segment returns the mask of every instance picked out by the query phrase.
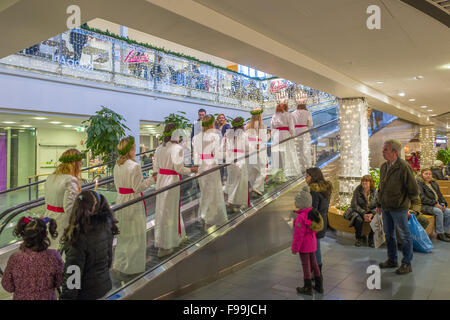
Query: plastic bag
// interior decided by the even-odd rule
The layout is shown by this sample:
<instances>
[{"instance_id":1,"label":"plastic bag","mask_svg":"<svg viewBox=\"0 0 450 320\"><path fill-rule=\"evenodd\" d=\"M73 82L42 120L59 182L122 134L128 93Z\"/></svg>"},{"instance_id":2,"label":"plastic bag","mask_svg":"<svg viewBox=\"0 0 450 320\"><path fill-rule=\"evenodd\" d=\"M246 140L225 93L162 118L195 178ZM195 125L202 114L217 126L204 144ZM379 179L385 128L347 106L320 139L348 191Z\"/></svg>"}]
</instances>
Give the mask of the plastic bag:
<instances>
[{"instance_id":1,"label":"plastic bag","mask_svg":"<svg viewBox=\"0 0 450 320\"><path fill-rule=\"evenodd\" d=\"M413 249L418 252L429 253L434 247L426 232L419 222L414 214L412 214L408 222L409 229L413 240Z\"/></svg>"},{"instance_id":2,"label":"plastic bag","mask_svg":"<svg viewBox=\"0 0 450 320\"><path fill-rule=\"evenodd\" d=\"M384 231L383 224L382 216L378 214L375 214L372 219L370 223L371 228L374 233L374 246L375 248L379 248L385 241L385 235Z\"/></svg>"}]
</instances>

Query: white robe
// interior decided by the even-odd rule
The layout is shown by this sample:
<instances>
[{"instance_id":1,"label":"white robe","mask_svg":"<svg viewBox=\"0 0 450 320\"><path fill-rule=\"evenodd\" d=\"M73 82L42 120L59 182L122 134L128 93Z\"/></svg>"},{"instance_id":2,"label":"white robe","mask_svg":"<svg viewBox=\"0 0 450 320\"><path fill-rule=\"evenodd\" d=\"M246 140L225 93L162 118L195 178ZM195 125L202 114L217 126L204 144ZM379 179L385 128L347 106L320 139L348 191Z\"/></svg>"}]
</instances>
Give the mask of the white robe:
<instances>
[{"instance_id":1,"label":"white robe","mask_svg":"<svg viewBox=\"0 0 450 320\"><path fill-rule=\"evenodd\" d=\"M293 119L289 112L277 112L272 116L271 127L273 142L273 154L275 157L278 151L280 156L279 163L279 168L283 169L284 175L287 177L298 176L300 173L300 166L293 139L282 143L282 141L295 135ZM290 130L278 130L279 127L288 127ZM274 164L274 160L272 158L272 165Z\"/></svg>"},{"instance_id":2,"label":"white robe","mask_svg":"<svg viewBox=\"0 0 450 320\"><path fill-rule=\"evenodd\" d=\"M228 221L220 173L220 170L216 170L203 177L199 177L198 180L201 193L199 212L200 217L204 220L206 225L215 225L220 226ZM221 137L215 132L204 132L194 137L194 164L199 165L198 174L218 166L218 159L221 155L220 149L221 141ZM206 155L214 154L214 158L210 159L201 159L201 154Z\"/></svg>"},{"instance_id":3,"label":"white robe","mask_svg":"<svg viewBox=\"0 0 450 320\"><path fill-rule=\"evenodd\" d=\"M186 237L183 220L180 212L180 218L179 216L180 194L180 188L179 186L159 194L156 197L155 226L155 247L166 249L170 249L178 246ZM184 167L184 158L183 149L178 143L167 142L165 146L163 144L158 147L155 152L155 160L153 164L153 170L158 173L156 189L157 190L179 181L178 175L164 175L159 173L159 169L166 169L175 171L182 175L188 175L191 173L190 168ZM181 237L178 233L178 226L179 218L181 227Z\"/></svg>"},{"instance_id":4,"label":"white robe","mask_svg":"<svg viewBox=\"0 0 450 320\"><path fill-rule=\"evenodd\" d=\"M242 159L234 163L233 160L228 167L227 165L227 181L225 187L225 191L228 195L228 203L241 206L247 206L249 202L248 185L248 180L246 159ZM248 138L246 133L241 129L236 130L236 138L234 135L235 130L228 130L223 140L223 141L227 155L227 159L238 159L243 157L248 149ZM244 152L233 152L236 149L245 151Z\"/></svg>"},{"instance_id":5,"label":"white robe","mask_svg":"<svg viewBox=\"0 0 450 320\"><path fill-rule=\"evenodd\" d=\"M146 222L147 222L144 202L142 201L115 212L115 216L119 222L118 227L120 232L117 236L117 243L115 248L113 269L126 274L132 274L145 272L147 243L146 238ZM142 192L150 187L154 182L153 176L144 180L140 165L133 160L128 160L121 165L115 165L114 170L114 182L117 192L116 204L118 205L140 197ZM119 188L124 188L133 189L134 193L124 194L119 194Z\"/></svg>"},{"instance_id":6,"label":"white robe","mask_svg":"<svg viewBox=\"0 0 450 320\"><path fill-rule=\"evenodd\" d=\"M79 192L79 184L77 178L71 175L65 174L58 174L60 175L50 174L45 183L45 191L46 213L47 217L55 219L57 224L57 229L58 235L56 239L49 237L51 241L50 249L59 249L60 245L59 242L64 233L64 229L68 226L70 217L75 200ZM56 207L60 207L64 208L64 212L62 213L51 211L47 209L48 205Z\"/></svg>"},{"instance_id":7,"label":"white robe","mask_svg":"<svg viewBox=\"0 0 450 320\"><path fill-rule=\"evenodd\" d=\"M261 136L259 130L264 129L262 130L267 131L267 129L264 125L261 129L247 129L247 133L249 141L249 149L250 155L248 159L248 178L251 188L262 193L264 192L265 179L267 174L267 167L268 163L267 150L265 144L267 136ZM256 152L257 152L257 148L259 145L259 152L255 155L251 155Z\"/></svg>"},{"instance_id":8,"label":"white robe","mask_svg":"<svg viewBox=\"0 0 450 320\"><path fill-rule=\"evenodd\" d=\"M312 166L312 159L311 140L310 133L306 133L295 139L295 143L297 148L297 153L299 157L300 167L302 171L304 171ZM306 131L310 130L313 126L312 114L307 110L295 110L292 114L294 125L305 125L306 127L295 128L296 136Z\"/></svg>"}]
</instances>

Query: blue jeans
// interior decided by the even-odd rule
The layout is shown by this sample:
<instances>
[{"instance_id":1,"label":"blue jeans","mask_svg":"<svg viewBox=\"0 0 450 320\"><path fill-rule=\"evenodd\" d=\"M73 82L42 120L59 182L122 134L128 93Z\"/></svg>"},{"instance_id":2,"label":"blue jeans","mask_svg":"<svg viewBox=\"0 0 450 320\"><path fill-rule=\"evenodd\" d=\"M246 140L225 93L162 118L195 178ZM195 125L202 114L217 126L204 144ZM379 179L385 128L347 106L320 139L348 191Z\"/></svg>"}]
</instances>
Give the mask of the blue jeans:
<instances>
[{"instance_id":1,"label":"blue jeans","mask_svg":"<svg viewBox=\"0 0 450 320\"><path fill-rule=\"evenodd\" d=\"M444 213L441 209L434 207L433 209L433 213L435 216L435 229L437 234L448 233L450 233L450 210L449 208L445 208Z\"/></svg>"},{"instance_id":2,"label":"blue jeans","mask_svg":"<svg viewBox=\"0 0 450 320\"><path fill-rule=\"evenodd\" d=\"M316 261L319 266L323 265L322 264L321 255L321 251L320 240L321 239L317 238L317 249L315 253Z\"/></svg>"},{"instance_id":3,"label":"blue jeans","mask_svg":"<svg viewBox=\"0 0 450 320\"><path fill-rule=\"evenodd\" d=\"M409 229L408 222L408 210L382 210L382 216L384 227L384 229L387 245L388 256L389 260L396 262L398 261L397 256L397 245L395 229L397 228L401 241L402 245L402 250L403 256L402 263L410 265L413 257L413 243L411 234Z\"/></svg>"}]
</instances>

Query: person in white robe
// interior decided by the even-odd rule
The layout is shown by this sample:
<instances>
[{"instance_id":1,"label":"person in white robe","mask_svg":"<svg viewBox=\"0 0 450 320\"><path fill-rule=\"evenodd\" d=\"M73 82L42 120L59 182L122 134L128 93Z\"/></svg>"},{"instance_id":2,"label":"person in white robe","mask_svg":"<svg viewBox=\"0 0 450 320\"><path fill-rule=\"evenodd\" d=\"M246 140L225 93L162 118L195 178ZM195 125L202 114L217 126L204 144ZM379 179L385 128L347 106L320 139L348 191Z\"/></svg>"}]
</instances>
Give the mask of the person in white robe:
<instances>
[{"instance_id":1,"label":"person in white robe","mask_svg":"<svg viewBox=\"0 0 450 320\"><path fill-rule=\"evenodd\" d=\"M297 108L292 114L296 136L313 128L313 124L312 116L311 112L306 109L305 99L302 97L298 97L297 102L298 103ZM296 148L299 159L301 171L305 172L307 168L313 167L312 160L311 137L309 132L300 136L295 139Z\"/></svg>"},{"instance_id":2,"label":"person in white robe","mask_svg":"<svg viewBox=\"0 0 450 320\"><path fill-rule=\"evenodd\" d=\"M198 178L199 185L201 193L199 208L199 215L204 222L206 229L213 225L220 226L228 221L223 192L220 170L216 170L204 176ZM221 134L214 127L214 117L211 115L205 115L202 120L202 133L194 136L194 164L199 165L198 172L199 174L218 166L218 160L221 156Z\"/></svg>"},{"instance_id":3,"label":"person in white robe","mask_svg":"<svg viewBox=\"0 0 450 320\"><path fill-rule=\"evenodd\" d=\"M249 206L250 202L248 184L247 166L245 156L248 149L248 138L246 133L244 130L244 120L241 116L234 119L232 123L233 129L228 130L223 140L224 148L226 151L226 162L230 163L227 167L227 181L225 187L225 192L228 196L227 203L233 210L245 206ZM238 161L234 162L234 159L239 159Z\"/></svg>"},{"instance_id":4,"label":"person in white robe","mask_svg":"<svg viewBox=\"0 0 450 320\"><path fill-rule=\"evenodd\" d=\"M268 164L267 151L265 143L267 142L267 129L262 120L262 116L263 110L258 108L251 111L251 119L247 124L245 129L248 136L250 156L248 158L248 178L251 189L256 194L261 196L263 194Z\"/></svg>"},{"instance_id":5,"label":"person in white robe","mask_svg":"<svg viewBox=\"0 0 450 320\"><path fill-rule=\"evenodd\" d=\"M278 167L282 170L282 174L286 177L294 177L300 175L300 166L296 151L294 142L292 139L288 141L282 142L286 139L295 136L295 130L292 116L291 115L288 110L288 106L287 101L283 103L279 103L276 108L276 113L272 116L271 123L271 129L273 141L272 148L272 166Z\"/></svg>"},{"instance_id":6,"label":"person in white robe","mask_svg":"<svg viewBox=\"0 0 450 320\"><path fill-rule=\"evenodd\" d=\"M147 236L146 229L147 217L145 201L144 200L117 211L115 214L118 221L118 227L120 232L117 236L117 243L115 248L113 264L113 270L125 274L135 274L144 272L146 268L147 256ZM140 164L135 161L136 155L136 147L133 136L122 139L119 143L118 148L119 157L114 168L114 183L117 191L116 206L137 198L141 196L145 190L155 183L155 179L151 177L144 179Z\"/></svg>"},{"instance_id":7,"label":"person in white robe","mask_svg":"<svg viewBox=\"0 0 450 320\"><path fill-rule=\"evenodd\" d=\"M171 254L174 248L179 246L186 238L184 223L181 215L180 200L180 186L178 186L156 195L155 224L155 247L158 248L158 256L161 257ZM157 148L155 152L155 159L153 165L154 172L157 173L157 181L156 190L157 190L180 181L182 175L186 175L197 172L198 167L188 168L184 166L184 156L183 147L179 145L179 134L175 123L170 123L165 126L164 133L164 143Z\"/></svg>"},{"instance_id":8,"label":"person in white robe","mask_svg":"<svg viewBox=\"0 0 450 320\"><path fill-rule=\"evenodd\" d=\"M45 194L46 216L55 219L57 224L57 229L58 235L56 239L51 239L50 249L60 249L60 240L64 232L64 229L69 225L69 218L72 211L73 205L77 196L81 190L80 178L81 168L81 161L85 155L76 149L69 149L63 153L59 159L61 163L57 168L53 174L49 175L45 183Z\"/></svg>"}]
</instances>

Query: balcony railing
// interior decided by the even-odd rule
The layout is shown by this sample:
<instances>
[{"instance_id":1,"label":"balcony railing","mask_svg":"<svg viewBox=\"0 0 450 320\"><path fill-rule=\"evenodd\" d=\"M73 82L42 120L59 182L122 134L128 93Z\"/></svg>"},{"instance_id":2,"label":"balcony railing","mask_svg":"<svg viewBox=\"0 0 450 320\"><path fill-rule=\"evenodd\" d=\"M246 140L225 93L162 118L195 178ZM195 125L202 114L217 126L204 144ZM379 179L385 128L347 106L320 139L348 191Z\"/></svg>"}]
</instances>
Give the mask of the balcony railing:
<instances>
[{"instance_id":1,"label":"balcony railing","mask_svg":"<svg viewBox=\"0 0 450 320\"><path fill-rule=\"evenodd\" d=\"M80 79L106 83L117 86L139 89L186 97L191 97L234 106L245 109L256 107L274 108L276 104L276 93L281 92L286 92L289 98L293 99L296 93L302 91L308 94L308 105L336 99L328 94L281 78L266 80L255 79L238 73L217 68L210 65L145 47L131 44L124 41L83 29L73 29L43 42L39 43L10 56L0 59L0 63L7 66L45 74L56 75L60 77Z\"/></svg>"}]
</instances>

